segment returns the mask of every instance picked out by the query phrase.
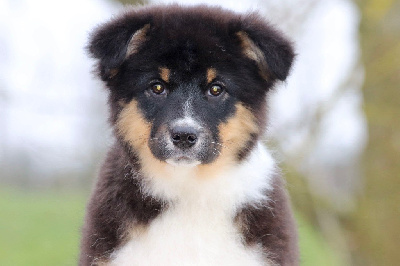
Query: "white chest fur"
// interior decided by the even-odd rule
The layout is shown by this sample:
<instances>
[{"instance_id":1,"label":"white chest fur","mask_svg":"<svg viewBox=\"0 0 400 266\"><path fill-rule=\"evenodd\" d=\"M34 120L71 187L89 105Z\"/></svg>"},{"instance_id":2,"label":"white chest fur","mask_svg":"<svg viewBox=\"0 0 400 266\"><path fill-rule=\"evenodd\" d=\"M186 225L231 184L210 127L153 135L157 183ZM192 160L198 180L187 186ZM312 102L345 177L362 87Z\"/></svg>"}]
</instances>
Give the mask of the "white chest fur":
<instances>
[{"instance_id":1,"label":"white chest fur","mask_svg":"<svg viewBox=\"0 0 400 266\"><path fill-rule=\"evenodd\" d=\"M270 189L271 179L274 168L274 162L263 146L260 143L250 156L248 160L225 175L218 178L197 184L190 184L186 183L189 178L183 179L185 184L181 184L179 175L172 183L177 182L173 187L166 183L156 181L151 183L152 188L148 188L158 195L162 194L167 197L173 197L175 200L168 209L153 221L144 233L132 238L129 242L111 255L111 265L218 265L267 265L258 247L248 247L243 244L240 233L234 223L234 217L238 208L244 204L255 203L265 199L264 191Z\"/></svg>"},{"instance_id":2,"label":"white chest fur","mask_svg":"<svg viewBox=\"0 0 400 266\"><path fill-rule=\"evenodd\" d=\"M247 248L241 243L239 235L231 220L222 213L217 213L216 209L210 210L191 210L184 206L176 206L176 208L169 210L153 222L147 232L137 239L133 239L117 252L113 261L112 265L222 265L262 265L262 254L253 249Z\"/></svg>"}]
</instances>

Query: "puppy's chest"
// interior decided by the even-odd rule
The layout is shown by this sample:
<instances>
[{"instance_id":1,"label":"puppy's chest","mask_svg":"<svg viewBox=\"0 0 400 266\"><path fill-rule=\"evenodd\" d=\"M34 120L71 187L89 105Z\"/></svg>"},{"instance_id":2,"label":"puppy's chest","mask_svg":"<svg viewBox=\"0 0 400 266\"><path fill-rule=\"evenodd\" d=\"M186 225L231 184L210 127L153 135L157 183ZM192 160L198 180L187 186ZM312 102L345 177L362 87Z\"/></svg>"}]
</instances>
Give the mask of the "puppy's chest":
<instances>
[{"instance_id":1,"label":"puppy's chest","mask_svg":"<svg viewBox=\"0 0 400 266\"><path fill-rule=\"evenodd\" d=\"M240 233L238 228L235 224L233 215L217 206L208 206L205 204L196 208L190 204L181 203L167 210L152 222L147 229L138 236L134 236L121 248L112 255L112 265L265 265L262 261L262 253L255 247L248 247L242 242L243 237Z\"/></svg>"},{"instance_id":2,"label":"puppy's chest","mask_svg":"<svg viewBox=\"0 0 400 266\"><path fill-rule=\"evenodd\" d=\"M159 198L168 199L170 203L168 208L143 229L132 228L131 238L111 255L111 265L173 265L230 266L241 265L252 266L267 265L264 254L259 246L247 246L238 224L235 221L235 216L240 208L254 204L260 204L267 201L271 186L274 163L268 152L261 145L251 152L248 160L221 175L206 179L193 177L190 172L180 172L173 168L166 178L159 176L154 178L145 183L144 187L148 193Z\"/></svg>"}]
</instances>

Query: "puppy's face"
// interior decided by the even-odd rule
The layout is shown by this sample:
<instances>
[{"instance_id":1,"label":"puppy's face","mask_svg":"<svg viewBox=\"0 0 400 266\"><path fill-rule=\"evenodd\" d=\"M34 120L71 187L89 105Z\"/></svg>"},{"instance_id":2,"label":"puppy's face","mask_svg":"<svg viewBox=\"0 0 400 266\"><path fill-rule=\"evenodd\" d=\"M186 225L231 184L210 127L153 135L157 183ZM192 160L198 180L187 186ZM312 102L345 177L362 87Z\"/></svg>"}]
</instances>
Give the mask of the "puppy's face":
<instances>
[{"instance_id":1,"label":"puppy's face","mask_svg":"<svg viewBox=\"0 0 400 266\"><path fill-rule=\"evenodd\" d=\"M150 125L148 144L153 156L162 161L175 165L189 165L206 164L214 161L220 153L222 142L219 126L228 120L226 119L234 114L234 97L229 97L225 84L221 79L217 79L215 70L211 68L194 71L190 71L174 66L164 66L159 68L158 74L146 80L147 88L137 98L140 111Z\"/></svg>"},{"instance_id":2,"label":"puppy's face","mask_svg":"<svg viewBox=\"0 0 400 266\"><path fill-rule=\"evenodd\" d=\"M118 138L128 144L143 161L153 158L167 164L183 166L207 165L222 160L233 162L243 159L256 141L265 122L265 95L276 79L285 79L293 58L293 52L287 41L256 17L250 16L245 18L219 9L212 9L203 7L185 8L171 6L146 9L136 12L127 13L122 17L104 25L93 35L89 48L92 55L99 59L99 73L110 89L111 119L115 127Z\"/></svg>"},{"instance_id":3,"label":"puppy's face","mask_svg":"<svg viewBox=\"0 0 400 266\"><path fill-rule=\"evenodd\" d=\"M140 153L149 148L155 158L173 165L188 165L207 164L213 162L219 155L238 157L243 149L247 149L248 143L251 139L255 139L259 132L259 124L252 112L236 97L234 83L229 76L219 72L213 67L200 68L194 72L188 72L176 67L161 66L146 73L138 73L138 79L127 79L128 84L135 84L136 95L123 100L124 104L117 120L117 127L121 136L127 141ZM143 132L137 132L138 128L143 128Z\"/></svg>"}]
</instances>

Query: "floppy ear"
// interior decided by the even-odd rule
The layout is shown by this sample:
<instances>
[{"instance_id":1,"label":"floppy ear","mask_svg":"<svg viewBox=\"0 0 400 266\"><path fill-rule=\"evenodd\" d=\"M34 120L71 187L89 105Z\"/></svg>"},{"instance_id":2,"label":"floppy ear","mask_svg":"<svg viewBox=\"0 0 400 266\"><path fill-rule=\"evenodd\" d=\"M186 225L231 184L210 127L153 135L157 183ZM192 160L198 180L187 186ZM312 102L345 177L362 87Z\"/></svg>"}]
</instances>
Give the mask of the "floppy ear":
<instances>
[{"instance_id":1,"label":"floppy ear","mask_svg":"<svg viewBox=\"0 0 400 266\"><path fill-rule=\"evenodd\" d=\"M93 31L90 37L87 49L89 53L93 58L98 59L98 70L101 78L105 81L110 80L118 74L119 68L126 58L133 54L135 54L146 40L146 35L150 28L149 22L143 19L128 18L128 16L123 16L102 25Z\"/></svg>"},{"instance_id":2,"label":"floppy ear","mask_svg":"<svg viewBox=\"0 0 400 266\"><path fill-rule=\"evenodd\" d=\"M255 62L258 66L260 75L267 80L273 80L277 79L284 81L288 75L295 55L291 44L282 34L266 23L263 19L256 15L253 14L246 17L242 22L241 29L235 33L239 41L244 55Z\"/></svg>"}]
</instances>

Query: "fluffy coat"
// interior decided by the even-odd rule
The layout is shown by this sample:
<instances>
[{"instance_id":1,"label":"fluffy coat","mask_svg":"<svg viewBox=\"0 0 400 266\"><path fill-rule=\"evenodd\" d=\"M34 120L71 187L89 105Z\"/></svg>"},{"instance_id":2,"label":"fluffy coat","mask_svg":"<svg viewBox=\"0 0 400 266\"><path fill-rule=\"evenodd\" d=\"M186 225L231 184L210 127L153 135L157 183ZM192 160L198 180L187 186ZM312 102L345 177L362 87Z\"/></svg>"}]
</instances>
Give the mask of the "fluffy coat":
<instances>
[{"instance_id":1,"label":"fluffy coat","mask_svg":"<svg viewBox=\"0 0 400 266\"><path fill-rule=\"evenodd\" d=\"M88 51L97 61L96 73L104 81L109 93L110 122L114 130L115 141L106 158L87 208L81 245L80 265L298 265L297 233L285 188L276 166L268 151L260 142L267 120L266 96L277 80L286 80L294 57L293 47L288 40L256 14L239 15L222 9L204 6L186 7L171 5L130 10L97 28L91 36Z\"/></svg>"}]
</instances>

